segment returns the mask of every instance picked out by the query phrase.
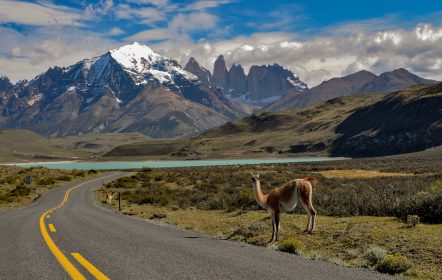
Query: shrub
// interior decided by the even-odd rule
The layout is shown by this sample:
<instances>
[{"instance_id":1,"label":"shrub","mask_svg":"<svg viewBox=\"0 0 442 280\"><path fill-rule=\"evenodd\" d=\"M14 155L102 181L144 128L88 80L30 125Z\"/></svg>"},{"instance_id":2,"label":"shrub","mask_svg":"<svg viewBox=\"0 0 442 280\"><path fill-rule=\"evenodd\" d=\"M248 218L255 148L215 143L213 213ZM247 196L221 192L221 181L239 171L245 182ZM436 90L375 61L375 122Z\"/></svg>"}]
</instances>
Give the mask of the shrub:
<instances>
[{"instance_id":1,"label":"shrub","mask_svg":"<svg viewBox=\"0 0 442 280\"><path fill-rule=\"evenodd\" d=\"M278 250L298 255L302 255L302 251L305 250L305 245L299 240L293 237L291 237L281 242L278 246Z\"/></svg>"},{"instance_id":2,"label":"shrub","mask_svg":"<svg viewBox=\"0 0 442 280\"><path fill-rule=\"evenodd\" d=\"M68 175L61 175L57 177L56 180L61 181L71 181L72 179L72 177Z\"/></svg>"},{"instance_id":3,"label":"shrub","mask_svg":"<svg viewBox=\"0 0 442 280\"><path fill-rule=\"evenodd\" d=\"M41 185L52 185L56 183L56 182L55 178L49 177L47 178L43 178L39 180L38 179L38 184Z\"/></svg>"},{"instance_id":4,"label":"shrub","mask_svg":"<svg viewBox=\"0 0 442 280\"><path fill-rule=\"evenodd\" d=\"M380 247L376 246L372 246L368 248L366 252L366 257L368 261L369 261L371 265L375 265L386 256L387 252L386 250Z\"/></svg>"},{"instance_id":5,"label":"shrub","mask_svg":"<svg viewBox=\"0 0 442 280\"><path fill-rule=\"evenodd\" d=\"M396 254L392 255L390 254L386 256L381 260L380 260L376 266L376 270L383 273L394 274L396 274L404 272L411 268L411 263L406 257L399 254Z\"/></svg>"},{"instance_id":6,"label":"shrub","mask_svg":"<svg viewBox=\"0 0 442 280\"><path fill-rule=\"evenodd\" d=\"M29 195L30 191L31 193L31 188L26 186L27 185L17 185L16 188L11 191L10 190L9 196L12 197L19 197Z\"/></svg>"}]
</instances>

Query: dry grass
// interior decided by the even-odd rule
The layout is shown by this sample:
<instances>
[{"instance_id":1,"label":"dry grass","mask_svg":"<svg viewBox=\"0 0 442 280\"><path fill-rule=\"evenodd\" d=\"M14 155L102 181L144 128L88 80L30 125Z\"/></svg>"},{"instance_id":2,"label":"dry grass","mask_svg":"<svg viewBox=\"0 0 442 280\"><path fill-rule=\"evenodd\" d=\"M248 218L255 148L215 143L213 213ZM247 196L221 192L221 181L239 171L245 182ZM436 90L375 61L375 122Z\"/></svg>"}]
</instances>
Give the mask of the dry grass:
<instances>
[{"instance_id":1,"label":"dry grass","mask_svg":"<svg viewBox=\"0 0 442 280\"><path fill-rule=\"evenodd\" d=\"M364 179L371 178L386 177L407 176L411 176L414 174L407 173L385 172L370 170L360 170L356 169L354 170L348 169L350 170L329 170L317 172L326 178L331 179L329 178L348 179Z\"/></svg>"},{"instance_id":2,"label":"dry grass","mask_svg":"<svg viewBox=\"0 0 442 280\"><path fill-rule=\"evenodd\" d=\"M94 176L96 172L81 171L75 170L63 170L43 168L38 167L32 168L24 168L12 166L0 166L0 213L15 208L24 206L30 204L42 194L73 180L90 176ZM24 183L24 178L29 175L32 179L32 183L28 185Z\"/></svg>"},{"instance_id":3,"label":"dry grass","mask_svg":"<svg viewBox=\"0 0 442 280\"><path fill-rule=\"evenodd\" d=\"M442 225L429 225L421 224L414 228L409 228L403 223L392 217L369 217L365 216L338 218L318 216L316 229L313 235L302 234L307 222L307 215L283 214L281 222L282 229L280 238L281 242L290 238L295 238L305 245L303 255L308 258L325 260L347 266L360 267L372 267L365 252L372 246L379 246L387 250L389 254L399 253L408 258L414 266L405 275L412 279L442 279L442 247L436 244L442 244ZM163 222L183 228L205 233L218 238L238 240L258 245L265 246L271 235L271 222L266 211L236 211L228 212L220 210L173 210L168 207L160 207L149 205L135 205L124 202L121 209L125 214L138 216L148 219L156 214L164 217Z\"/></svg>"}]
</instances>

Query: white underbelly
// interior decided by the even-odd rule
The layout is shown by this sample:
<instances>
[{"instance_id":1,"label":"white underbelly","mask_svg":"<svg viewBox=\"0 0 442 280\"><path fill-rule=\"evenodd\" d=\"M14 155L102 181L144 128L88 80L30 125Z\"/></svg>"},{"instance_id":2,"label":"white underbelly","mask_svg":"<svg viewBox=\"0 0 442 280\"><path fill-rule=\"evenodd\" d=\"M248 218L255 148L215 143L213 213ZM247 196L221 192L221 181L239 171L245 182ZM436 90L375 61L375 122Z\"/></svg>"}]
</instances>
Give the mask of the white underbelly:
<instances>
[{"instance_id":1,"label":"white underbelly","mask_svg":"<svg viewBox=\"0 0 442 280\"><path fill-rule=\"evenodd\" d=\"M281 210L287 212L292 210L297 206L298 200L298 191L299 190L295 189L292 196L290 200L286 202L280 202Z\"/></svg>"}]
</instances>

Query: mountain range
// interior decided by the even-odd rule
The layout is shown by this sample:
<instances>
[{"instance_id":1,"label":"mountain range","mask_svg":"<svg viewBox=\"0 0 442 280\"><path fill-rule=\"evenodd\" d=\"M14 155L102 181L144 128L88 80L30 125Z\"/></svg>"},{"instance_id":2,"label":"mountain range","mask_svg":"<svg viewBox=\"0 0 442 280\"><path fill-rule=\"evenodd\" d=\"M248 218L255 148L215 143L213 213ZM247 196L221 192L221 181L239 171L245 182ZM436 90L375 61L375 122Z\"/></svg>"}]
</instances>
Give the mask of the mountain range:
<instances>
[{"instance_id":1,"label":"mountain range","mask_svg":"<svg viewBox=\"0 0 442 280\"><path fill-rule=\"evenodd\" d=\"M288 93L278 100L265 107L262 111L281 111L306 107L312 105L321 103L339 96L344 96L367 93L386 93L405 88L412 85L421 84L434 84L436 81L425 79L411 73L404 68L400 68L390 72L383 73L378 76L368 71L364 70L358 72L344 77L331 79L324 82L317 86L300 93L296 92L292 92Z\"/></svg>"},{"instance_id":2,"label":"mountain range","mask_svg":"<svg viewBox=\"0 0 442 280\"><path fill-rule=\"evenodd\" d=\"M201 82L198 77L183 69L175 60L159 55L146 46L134 43L110 51L98 57L83 60L69 67L53 67L29 81L21 81L13 86L5 76L0 79L0 97L1 111L0 126L4 128L19 128L30 129L46 136L55 136L76 135L86 133L119 132L130 132L137 131L153 137L173 137L197 134L231 120L240 118L250 112L245 106L229 100L220 91Z\"/></svg>"},{"instance_id":3,"label":"mountain range","mask_svg":"<svg viewBox=\"0 0 442 280\"><path fill-rule=\"evenodd\" d=\"M202 66L192 57L183 69L175 60L156 53L146 46L134 43L110 51L100 56L82 60L68 67L53 67L29 81L25 80L12 84L6 76L0 76L0 128L15 128L28 129L45 136L55 137L93 133L139 132L154 138L170 138L197 135L228 122L248 116L255 110L268 111L279 111L319 104L336 97L366 93L385 93L417 84L431 84L436 82L421 78L402 68L378 76L367 71L361 71L347 76L326 81L310 89L291 71L277 64L269 65L252 65L246 76L243 66L233 63L228 70L224 59L221 55L215 60L213 74Z\"/></svg>"},{"instance_id":4,"label":"mountain range","mask_svg":"<svg viewBox=\"0 0 442 280\"><path fill-rule=\"evenodd\" d=\"M277 64L269 65L255 65L251 66L247 75L246 75L243 67L239 64L233 64L228 70L224 58L221 54L214 62L213 76L209 70L199 65L195 58L190 58L184 69L194 74L207 85L220 90L228 98L239 102L261 107L269 104L289 93L301 93L308 89L307 85L299 79L299 77L289 70Z\"/></svg>"}]
</instances>

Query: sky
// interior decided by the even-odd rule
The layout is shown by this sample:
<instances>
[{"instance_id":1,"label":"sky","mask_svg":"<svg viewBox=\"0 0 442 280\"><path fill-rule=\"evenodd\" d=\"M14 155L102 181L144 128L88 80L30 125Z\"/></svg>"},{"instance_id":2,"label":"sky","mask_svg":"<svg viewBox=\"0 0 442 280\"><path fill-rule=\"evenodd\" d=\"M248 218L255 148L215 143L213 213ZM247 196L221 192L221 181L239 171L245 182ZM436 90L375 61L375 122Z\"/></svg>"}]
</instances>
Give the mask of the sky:
<instances>
[{"instance_id":1,"label":"sky","mask_svg":"<svg viewBox=\"0 0 442 280\"><path fill-rule=\"evenodd\" d=\"M24 79L30 79L54 66L69 66L83 59L101 55L114 48L136 41L147 45L157 52L175 59L184 66L192 55L201 65L212 71L214 61L219 54L224 55L228 67L234 63L242 64L247 72L251 65L277 63L291 70L311 87L331 78L347 75L365 69L377 74L402 67L425 78L442 80L442 0L375 0L367 1L327 0L280 1L254 0L193 0L183 1L161 0L101 0L97 1L71 0L46 0L20 1L0 0L0 73L9 77L12 82Z\"/></svg>"}]
</instances>

